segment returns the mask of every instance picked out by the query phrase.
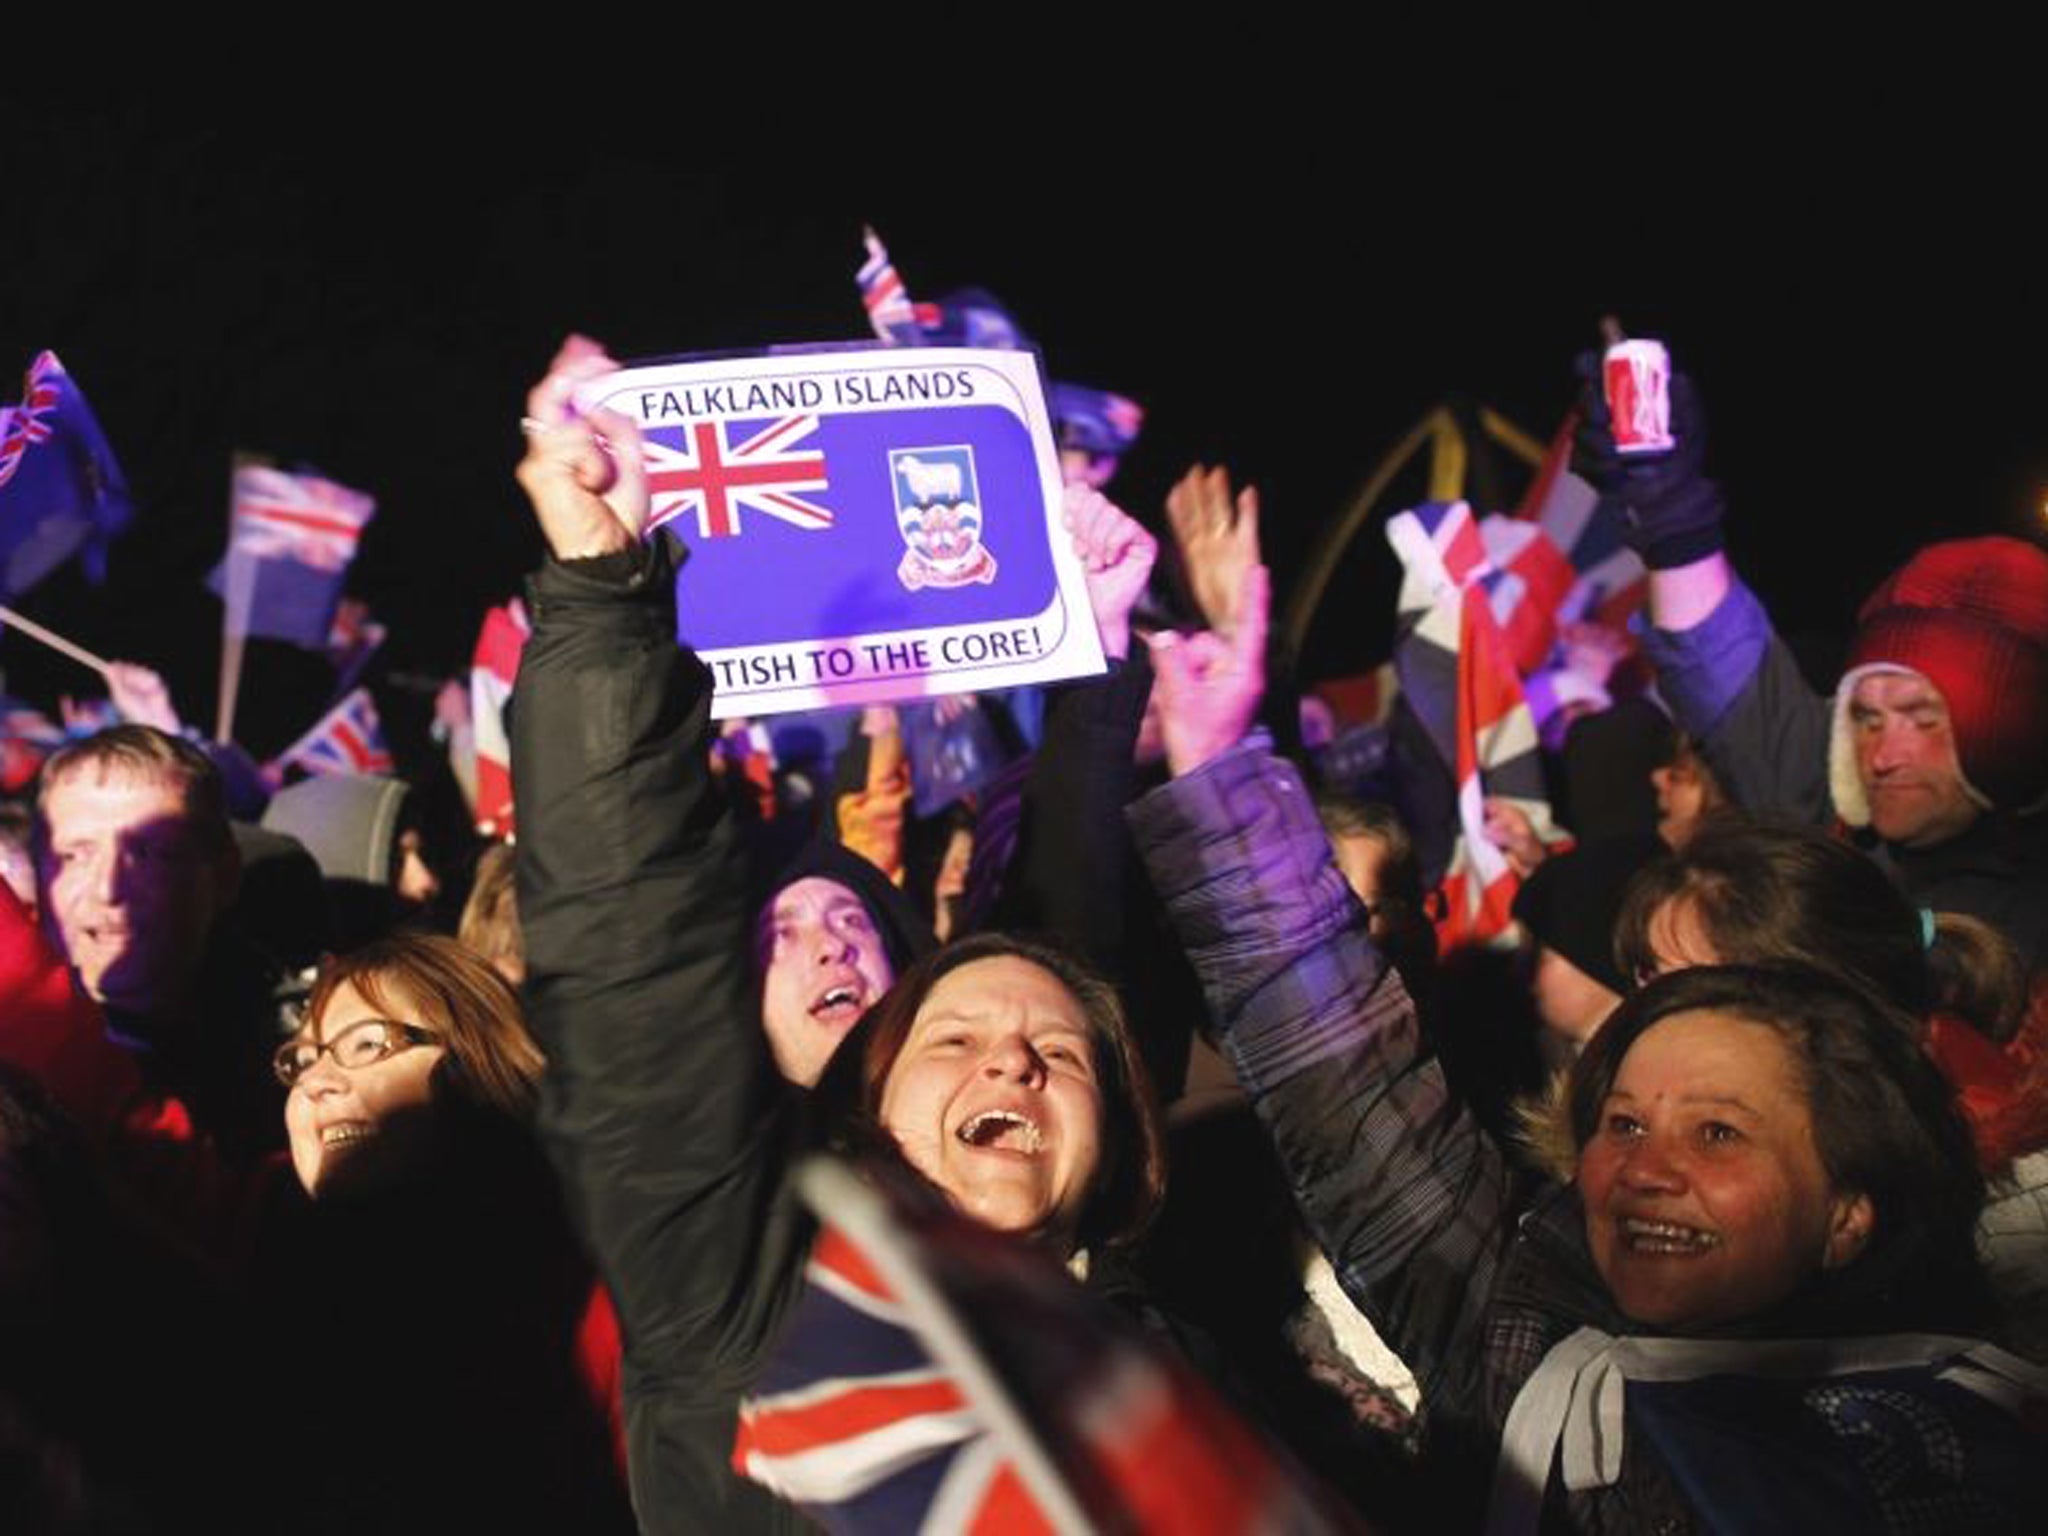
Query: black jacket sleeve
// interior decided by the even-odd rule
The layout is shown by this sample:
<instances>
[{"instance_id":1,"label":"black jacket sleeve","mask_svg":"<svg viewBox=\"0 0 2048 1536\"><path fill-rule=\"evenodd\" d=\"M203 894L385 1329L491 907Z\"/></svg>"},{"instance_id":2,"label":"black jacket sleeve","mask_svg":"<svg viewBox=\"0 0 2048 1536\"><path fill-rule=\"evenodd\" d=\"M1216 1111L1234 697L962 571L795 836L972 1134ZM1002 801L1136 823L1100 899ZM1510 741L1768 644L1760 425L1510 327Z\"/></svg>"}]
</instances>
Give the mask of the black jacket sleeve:
<instances>
[{"instance_id":1,"label":"black jacket sleeve","mask_svg":"<svg viewBox=\"0 0 2048 1536\"><path fill-rule=\"evenodd\" d=\"M523 655L512 712L514 780L518 799L520 909L527 944L529 1021L549 1059L541 1126L579 1228L615 1298L623 1335L634 1504L645 1529L759 1529L783 1524L787 1513L727 1470L736 1407L800 1281L808 1231L788 1186L792 1113L766 1052L745 968L744 893L733 833L706 766L712 680L700 661L675 643L673 558L661 546L547 567L530 586L535 629Z\"/></svg>"},{"instance_id":2,"label":"black jacket sleeve","mask_svg":"<svg viewBox=\"0 0 2048 1536\"><path fill-rule=\"evenodd\" d=\"M992 913L982 926L994 929L1042 931L1058 938L1114 979L1122 980L1126 876L1133 859L1123 814L1135 785L1134 751L1152 680L1148 654L1139 645L1128 659L1112 662L1105 677L1054 689L1048 703L1044 736L1024 785L1017 849Z\"/></svg>"}]
</instances>

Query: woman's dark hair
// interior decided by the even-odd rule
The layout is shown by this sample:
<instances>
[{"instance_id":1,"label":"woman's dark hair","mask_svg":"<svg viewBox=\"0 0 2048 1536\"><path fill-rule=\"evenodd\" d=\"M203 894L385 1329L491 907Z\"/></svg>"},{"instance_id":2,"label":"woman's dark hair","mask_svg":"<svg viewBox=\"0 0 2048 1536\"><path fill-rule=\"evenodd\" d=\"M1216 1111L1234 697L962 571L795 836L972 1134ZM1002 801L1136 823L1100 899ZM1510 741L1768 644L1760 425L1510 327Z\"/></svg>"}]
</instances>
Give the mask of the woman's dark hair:
<instances>
[{"instance_id":1,"label":"woman's dark hair","mask_svg":"<svg viewBox=\"0 0 2048 1536\"><path fill-rule=\"evenodd\" d=\"M1804 965L1874 991L1919 1022L1934 1010L1953 1013L1995 1040L2010 1037L2024 1005L2024 975L2018 958L1996 932L1971 919L1945 913L1937 920L1932 947L1922 914L1866 855L1816 829L1749 822L1713 824L1703 829L1683 850L1646 868L1629 886L1616 927L1615 953L1624 976L1647 977L1658 969L1650 932L1655 914L1669 902L1683 902L1697 918L1721 963Z\"/></svg>"},{"instance_id":2,"label":"woman's dark hair","mask_svg":"<svg viewBox=\"0 0 2048 1536\"><path fill-rule=\"evenodd\" d=\"M1574 1141L1581 1152L1597 1131L1606 1097L1632 1044L1661 1020L1685 1012L1713 1012L1770 1028L1789 1046L1806 1092L1819 1158L1835 1191L1863 1193L1871 1202L1875 1219L1869 1241L1854 1262L1823 1274L1811 1296L1812 1316L1829 1332L1921 1330L1966 1332L1981 1326L1989 1304L1973 1236L1985 1191L1971 1139L1948 1083L1916 1043L1914 1025L1886 1001L1831 974L1798 967L1710 966L1675 971L1633 994L1613 1013L1571 1069L1567 1095Z\"/></svg>"},{"instance_id":3,"label":"woman's dark hair","mask_svg":"<svg viewBox=\"0 0 2048 1536\"><path fill-rule=\"evenodd\" d=\"M942 977L980 960L1011 957L1031 962L1060 982L1079 1004L1095 1046L1095 1071L1102 1098L1101 1159L1075 1238L1078 1246L1116 1245L1134 1240L1149 1224L1163 1196L1167 1163L1161 1119L1138 1044L1112 985L1067 952L1036 941L995 933L976 934L924 958L903 973L839 1049L813 1097L844 1143L856 1150L872 1151L895 1146L879 1115L886 1083L930 992Z\"/></svg>"},{"instance_id":4,"label":"woman's dark hair","mask_svg":"<svg viewBox=\"0 0 2048 1536\"><path fill-rule=\"evenodd\" d=\"M347 982L372 1006L396 1021L424 1026L444 1036L448 1053L440 1079L469 1102L494 1109L523 1122L532 1120L545 1060L526 1029L516 992L486 961L454 940L437 935L397 934L325 961L305 1008L308 1022L319 1020L337 988Z\"/></svg>"}]
</instances>

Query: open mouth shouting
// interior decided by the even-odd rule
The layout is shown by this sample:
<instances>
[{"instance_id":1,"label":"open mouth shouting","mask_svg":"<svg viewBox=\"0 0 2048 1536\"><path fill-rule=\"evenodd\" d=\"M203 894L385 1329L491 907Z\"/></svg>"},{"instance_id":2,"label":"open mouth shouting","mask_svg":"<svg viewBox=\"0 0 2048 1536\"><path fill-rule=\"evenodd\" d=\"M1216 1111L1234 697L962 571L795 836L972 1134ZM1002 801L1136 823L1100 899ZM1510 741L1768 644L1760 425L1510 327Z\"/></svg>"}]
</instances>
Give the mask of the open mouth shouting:
<instances>
[{"instance_id":1,"label":"open mouth shouting","mask_svg":"<svg viewBox=\"0 0 2048 1536\"><path fill-rule=\"evenodd\" d=\"M856 971L834 981L814 998L807 1011L814 1020L842 1032L859 1019L869 1000L867 983Z\"/></svg>"},{"instance_id":2,"label":"open mouth shouting","mask_svg":"<svg viewBox=\"0 0 2048 1536\"><path fill-rule=\"evenodd\" d=\"M975 1114L961 1124L955 1133L958 1140L975 1149L999 1151L1034 1158L1045 1149L1045 1136L1036 1120L1021 1112L1007 1109L991 1109Z\"/></svg>"}]
</instances>

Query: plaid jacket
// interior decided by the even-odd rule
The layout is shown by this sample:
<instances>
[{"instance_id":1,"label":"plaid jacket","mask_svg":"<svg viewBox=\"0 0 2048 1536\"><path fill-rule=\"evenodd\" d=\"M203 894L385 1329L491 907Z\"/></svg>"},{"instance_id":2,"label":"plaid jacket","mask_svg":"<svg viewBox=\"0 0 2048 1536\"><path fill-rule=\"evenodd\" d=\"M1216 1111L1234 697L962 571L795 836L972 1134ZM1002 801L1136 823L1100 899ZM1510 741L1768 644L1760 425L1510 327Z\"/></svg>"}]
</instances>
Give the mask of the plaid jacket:
<instances>
[{"instance_id":1,"label":"plaid jacket","mask_svg":"<svg viewBox=\"0 0 2048 1536\"><path fill-rule=\"evenodd\" d=\"M1362 912L1342 882L1309 798L1292 767L1242 747L1145 797L1129 812L1139 846L1201 978L1226 1051L1274 1141L1300 1206L1349 1295L1418 1373L1433 1460L1444 1475L1443 1529L1474 1527L1490 1488L1500 1432L1516 1394L1553 1347L1584 1325L1618 1337L1641 1333L1616 1311L1589 1257L1576 1187L1517 1190L1500 1154L1447 1087L1400 981L1367 941ZM1930 1529L2001 1528L1999 1512L2026 1502L1974 1504L1970 1480L1990 1478L2003 1497L2028 1480L2009 1455L2017 1427L1947 1422L1910 1381L1914 1412L1891 1426L1933 1423L1939 1444L1961 1451L1968 1477L1917 1481L1918 1431L1879 1434L1865 1422L1817 1436L1814 1403L1790 1412L1800 1441L1768 1470L1710 1485L1706 1523L1740 1529L1815 1506L1813 1488L1833 1489L1802 1529L1879 1528L1873 1508L1936 1516ZM1642 1430L1628 1434L1616 1482L1568 1495L1552 1477L1545 1520L1580 1531L1685 1531L1696 1522L1676 1479L1710 1464L1727 1437L1707 1424L1674 1441L1682 1472ZM1704 1405L1706 1391L1679 1394Z\"/></svg>"},{"instance_id":2,"label":"plaid jacket","mask_svg":"<svg viewBox=\"0 0 2048 1536\"><path fill-rule=\"evenodd\" d=\"M1300 1206L1345 1289L1417 1373L1437 1450L1462 1445L1488 1467L1500 1420L1488 1408L1482 1352L1487 1308L1513 1236L1518 1205L1507 1164L1448 1085L1419 1031L1414 1008L1398 976L1366 940L1362 913L1336 868L1311 799L1291 766L1242 747L1145 796L1129 812L1138 846L1199 975L1225 1051L1273 1137Z\"/></svg>"}]
</instances>

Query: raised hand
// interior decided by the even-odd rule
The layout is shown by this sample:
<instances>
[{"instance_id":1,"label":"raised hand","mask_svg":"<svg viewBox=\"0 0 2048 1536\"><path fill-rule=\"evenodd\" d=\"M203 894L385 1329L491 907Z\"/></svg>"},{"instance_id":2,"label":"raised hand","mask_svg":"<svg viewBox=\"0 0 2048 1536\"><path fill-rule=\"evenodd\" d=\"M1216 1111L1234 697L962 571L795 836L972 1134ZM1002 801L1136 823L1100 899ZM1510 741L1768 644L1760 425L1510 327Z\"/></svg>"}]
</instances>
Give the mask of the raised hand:
<instances>
[{"instance_id":1,"label":"raised hand","mask_svg":"<svg viewBox=\"0 0 2048 1536\"><path fill-rule=\"evenodd\" d=\"M1579 621L1560 624L1558 632L1565 668L1605 688L1616 669L1634 655L1637 649L1634 639L1623 629L1593 621Z\"/></svg>"},{"instance_id":2,"label":"raised hand","mask_svg":"<svg viewBox=\"0 0 2048 1536\"><path fill-rule=\"evenodd\" d=\"M1227 637L1213 630L1184 636L1164 632L1151 638L1156 697L1168 765L1176 776L1190 772L1240 742L1250 727L1264 690L1270 575L1263 565L1246 566L1232 604L1239 618L1235 632Z\"/></svg>"},{"instance_id":3,"label":"raised hand","mask_svg":"<svg viewBox=\"0 0 2048 1536\"><path fill-rule=\"evenodd\" d=\"M151 726L170 734L178 734L183 728L167 686L160 675L148 667L129 662L113 661L108 664L104 673L111 701L124 721Z\"/></svg>"},{"instance_id":4,"label":"raised hand","mask_svg":"<svg viewBox=\"0 0 2048 1536\"><path fill-rule=\"evenodd\" d=\"M1525 811L1511 801L1489 796L1484 802L1484 829L1487 839L1504 854L1517 875L1526 878L1548 857L1549 851L1536 834L1531 820Z\"/></svg>"},{"instance_id":5,"label":"raised hand","mask_svg":"<svg viewBox=\"0 0 2048 1536\"><path fill-rule=\"evenodd\" d=\"M1577 361L1582 393L1571 469L1604 495L1622 504L1621 534L1653 571L1684 566L1721 550L1723 503L1718 487L1704 473L1707 436L1705 413L1693 383L1686 374L1674 372L1669 380L1671 423L1675 446L1668 454L1623 455L1615 445L1603 387L1600 354L1586 352Z\"/></svg>"},{"instance_id":6,"label":"raised hand","mask_svg":"<svg viewBox=\"0 0 2048 1536\"><path fill-rule=\"evenodd\" d=\"M1221 466L1211 470L1197 463L1168 493L1167 512L1192 600L1209 626L1227 636L1235 631L1239 621L1238 600L1245 570L1260 563L1258 493L1250 485L1233 495L1228 470Z\"/></svg>"},{"instance_id":7,"label":"raised hand","mask_svg":"<svg viewBox=\"0 0 2048 1536\"><path fill-rule=\"evenodd\" d=\"M471 690L467 680L458 678L446 681L436 693L434 704L434 727L443 736L470 730L473 724Z\"/></svg>"},{"instance_id":8,"label":"raised hand","mask_svg":"<svg viewBox=\"0 0 2048 1536\"><path fill-rule=\"evenodd\" d=\"M1152 535L1097 490L1070 484L1064 491L1064 523L1073 540L1075 552L1082 563L1091 605L1106 656L1120 660L1128 655L1130 635L1129 613L1148 583L1157 555L1157 542Z\"/></svg>"},{"instance_id":9,"label":"raised hand","mask_svg":"<svg viewBox=\"0 0 2048 1536\"><path fill-rule=\"evenodd\" d=\"M649 513L649 494L637 423L617 413L603 410L585 413L574 403L578 388L618 368L599 343L575 334L566 339L544 378L529 392L526 417L527 450L515 473L531 502L554 557L567 560L619 552L630 547L645 529Z\"/></svg>"}]
</instances>

